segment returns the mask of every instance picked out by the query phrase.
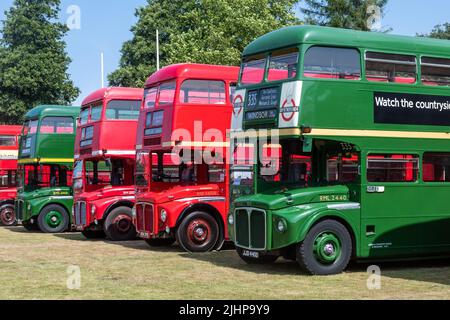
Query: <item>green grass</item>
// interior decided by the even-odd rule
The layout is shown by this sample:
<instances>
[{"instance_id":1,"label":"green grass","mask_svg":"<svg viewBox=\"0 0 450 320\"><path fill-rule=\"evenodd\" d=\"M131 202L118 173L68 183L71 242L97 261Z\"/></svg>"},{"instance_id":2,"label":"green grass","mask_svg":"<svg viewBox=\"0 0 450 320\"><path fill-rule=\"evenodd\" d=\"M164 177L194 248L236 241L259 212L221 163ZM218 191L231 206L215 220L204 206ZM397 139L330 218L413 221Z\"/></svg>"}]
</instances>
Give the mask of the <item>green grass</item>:
<instances>
[{"instance_id":1,"label":"green grass","mask_svg":"<svg viewBox=\"0 0 450 320\"><path fill-rule=\"evenodd\" d=\"M295 262L289 262L281 259L273 265L259 266L250 266L241 261L233 250L203 254L189 254L183 252L175 246L163 249L152 250L142 241L119 243L86 240L78 233L55 235L26 232L22 227L0 228L0 299L271 299L450 299L450 260L392 263L381 264L382 274L382 288L378 290L368 290L366 284L368 276L366 272L367 265L355 265L343 274L327 277L312 277L301 272ZM67 290L67 268L70 264L81 267L81 288L77 290Z\"/></svg>"}]
</instances>

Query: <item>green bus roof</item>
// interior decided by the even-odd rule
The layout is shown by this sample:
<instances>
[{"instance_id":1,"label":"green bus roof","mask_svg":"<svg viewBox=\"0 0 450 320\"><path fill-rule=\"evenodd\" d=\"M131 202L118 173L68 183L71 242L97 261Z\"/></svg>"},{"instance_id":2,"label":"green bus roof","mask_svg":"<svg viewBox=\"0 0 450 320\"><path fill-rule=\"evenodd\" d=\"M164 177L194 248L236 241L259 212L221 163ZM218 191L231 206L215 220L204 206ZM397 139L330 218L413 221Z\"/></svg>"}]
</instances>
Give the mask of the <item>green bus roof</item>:
<instances>
[{"instance_id":1,"label":"green bus roof","mask_svg":"<svg viewBox=\"0 0 450 320\"><path fill-rule=\"evenodd\" d=\"M76 106L51 105L41 105L34 108L27 112L25 116L25 120L36 119L45 116L73 116L77 117L80 111L80 107Z\"/></svg>"},{"instance_id":2,"label":"green bus roof","mask_svg":"<svg viewBox=\"0 0 450 320\"><path fill-rule=\"evenodd\" d=\"M376 32L367 32L335 28L315 26L290 26L269 33L258 38L248 45L244 50L243 55L247 56L289 47L294 47L304 43L309 44L367 48L375 50L381 50L428 54L439 56L450 57L450 41L419 37L393 35Z\"/></svg>"}]
</instances>

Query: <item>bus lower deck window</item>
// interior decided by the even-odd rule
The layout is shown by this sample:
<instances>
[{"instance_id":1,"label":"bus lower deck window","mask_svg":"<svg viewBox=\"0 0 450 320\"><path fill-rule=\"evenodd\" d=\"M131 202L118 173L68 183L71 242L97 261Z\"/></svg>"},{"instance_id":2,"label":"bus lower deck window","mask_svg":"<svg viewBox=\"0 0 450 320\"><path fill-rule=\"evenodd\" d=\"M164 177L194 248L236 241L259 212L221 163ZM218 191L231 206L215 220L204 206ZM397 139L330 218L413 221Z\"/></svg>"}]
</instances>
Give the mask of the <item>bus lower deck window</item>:
<instances>
[{"instance_id":1,"label":"bus lower deck window","mask_svg":"<svg viewBox=\"0 0 450 320\"><path fill-rule=\"evenodd\" d=\"M370 182L378 182L382 183L387 182L414 182L418 179L419 157L416 155L392 154L373 154L368 156L367 161L367 180Z\"/></svg>"},{"instance_id":2,"label":"bus lower deck window","mask_svg":"<svg viewBox=\"0 0 450 320\"><path fill-rule=\"evenodd\" d=\"M430 152L424 153L423 160L423 180L426 182L450 182L450 153L435 153Z\"/></svg>"}]
</instances>

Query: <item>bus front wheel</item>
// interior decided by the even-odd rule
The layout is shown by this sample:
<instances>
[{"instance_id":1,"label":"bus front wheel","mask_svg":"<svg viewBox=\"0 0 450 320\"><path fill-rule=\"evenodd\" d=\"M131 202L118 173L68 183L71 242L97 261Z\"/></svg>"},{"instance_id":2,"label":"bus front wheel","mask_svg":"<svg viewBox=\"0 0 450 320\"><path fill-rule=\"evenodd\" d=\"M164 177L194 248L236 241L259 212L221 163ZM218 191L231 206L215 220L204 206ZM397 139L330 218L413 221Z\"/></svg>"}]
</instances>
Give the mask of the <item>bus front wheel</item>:
<instances>
[{"instance_id":1,"label":"bus front wheel","mask_svg":"<svg viewBox=\"0 0 450 320\"><path fill-rule=\"evenodd\" d=\"M132 209L128 207L118 207L111 211L107 217L104 223L104 230L106 235L110 240L115 241L124 241L135 240L137 237L137 233L132 221Z\"/></svg>"},{"instance_id":2,"label":"bus front wheel","mask_svg":"<svg viewBox=\"0 0 450 320\"><path fill-rule=\"evenodd\" d=\"M15 215L14 206L10 204L6 204L0 207L0 224L4 226L12 226L16 224L16 220Z\"/></svg>"},{"instance_id":3,"label":"bus front wheel","mask_svg":"<svg viewBox=\"0 0 450 320\"><path fill-rule=\"evenodd\" d=\"M50 205L44 208L39 215L37 220L37 224L40 230L45 233L59 233L67 231L69 226L69 216L66 210L62 206L54 204L56 205Z\"/></svg>"},{"instance_id":4,"label":"bus front wheel","mask_svg":"<svg viewBox=\"0 0 450 320\"><path fill-rule=\"evenodd\" d=\"M183 220L179 226L176 233L176 237L180 245L185 251L192 252L209 252L215 248L219 240L219 226L215 218L206 212L197 211L191 213L186 217Z\"/></svg>"},{"instance_id":5,"label":"bus front wheel","mask_svg":"<svg viewBox=\"0 0 450 320\"><path fill-rule=\"evenodd\" d=\"M350 260L352 252L352 241L349 233L345 226L338 222L333 220L324 220L313 227L308 233L304 241L298 245L296 254L298 262L304 271L314 275L327 275L338 274L344 271Z\"/></svg>"}]
</instances>

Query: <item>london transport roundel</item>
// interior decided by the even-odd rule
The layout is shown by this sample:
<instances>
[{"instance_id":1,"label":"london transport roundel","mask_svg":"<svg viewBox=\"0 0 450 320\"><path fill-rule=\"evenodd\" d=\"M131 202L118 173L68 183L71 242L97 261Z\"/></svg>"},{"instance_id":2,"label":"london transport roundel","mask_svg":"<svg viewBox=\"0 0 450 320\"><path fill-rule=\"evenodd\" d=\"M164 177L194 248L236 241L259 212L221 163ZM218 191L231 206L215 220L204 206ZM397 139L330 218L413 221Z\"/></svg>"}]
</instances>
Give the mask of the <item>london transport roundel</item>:
<instances>
[{"instance_id":1,"label":"london transport roundel","mask_svg":"<svg viewBox=\"0 0 450 320\"><path fill-rule=\"evenodd\" d=\"M243 109L243 99L241 95L237 95L234 99L233 104L233 113L235 116L239 116Z\"/></svg>"},{"instance_id":2,"label":"london transport roundel","mask_svg":"<svg viewBox=\"0 0 450 320\"><path fill-rule=\"evenodd\" d=\"M294 99L291 99L290 101L290 105L288 105L289 101L290 100L286 99L283 104L281 109L281 113L283 120L287 122L292 120L296 112L298 112L298 107L297 107L295 102Z\"/></svg>"}]
</instances>

